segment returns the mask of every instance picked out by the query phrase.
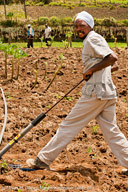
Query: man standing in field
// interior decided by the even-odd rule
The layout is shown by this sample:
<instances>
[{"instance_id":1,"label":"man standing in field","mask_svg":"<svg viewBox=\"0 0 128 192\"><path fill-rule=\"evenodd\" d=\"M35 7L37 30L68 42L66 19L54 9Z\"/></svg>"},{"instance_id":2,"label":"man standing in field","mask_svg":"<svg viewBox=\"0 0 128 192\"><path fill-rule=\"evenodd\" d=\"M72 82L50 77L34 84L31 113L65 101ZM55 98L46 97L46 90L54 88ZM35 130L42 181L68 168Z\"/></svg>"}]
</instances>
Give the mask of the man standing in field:
<instances>
[{"instance_id":1,"label":"man standing in field","mask_svg":"<svg viewBox=\"0 0 128 192\"><path fill-rule=\"evenodd\" d=\"M27 46L28 48L32 47L33 49L33 42L34 36L34 32L30 24L28 26L27 36L28 38L28 42Z\"/></svg>"},{"instance_id":2,"label":"man standing in field","mask_svg":"<svg viewBox=\"0 0 128 192\"><path fill-rule=\"evenodd\" d=\"M117 94L115 85L113 83L111 76L111 72L118 70L117 61L117 57L113 51L109 47L105 39L100 35L93 31L94 23L93 17L87 12L83 11L76 16L75 23L75 28L78 35L83 41L82 59L84 67L83 76L86 82L82 90L82 96L69 114L61 124L59 128L53 138L49 141L47 145L43 147L41 151L38 154L35 160L33 159L28 159L27 162L28 165L33 168L45 168L49 169L49 166L56 158L66 146L70 142L74 139L74 138L92 119L96 119L100 126L106 140L112 151L121 165L128 169L128 141L118 127L116 123L116 118L115 109L117 98ZM124 171L128 172L127 170Z\"/></svg>"},{"instance_id":3,"label":"man standing in field","mask_svg":"<svg viewBox=\"0 0 128 192\"><path fill-rule=\"evenodd\" d=\"M51 41L51 29L48 25L47 23L45 26L46 27L44 33L44 39L46 43L47 46L49 46L51 45L47 42Z\"/></svg>"}]
</instances>

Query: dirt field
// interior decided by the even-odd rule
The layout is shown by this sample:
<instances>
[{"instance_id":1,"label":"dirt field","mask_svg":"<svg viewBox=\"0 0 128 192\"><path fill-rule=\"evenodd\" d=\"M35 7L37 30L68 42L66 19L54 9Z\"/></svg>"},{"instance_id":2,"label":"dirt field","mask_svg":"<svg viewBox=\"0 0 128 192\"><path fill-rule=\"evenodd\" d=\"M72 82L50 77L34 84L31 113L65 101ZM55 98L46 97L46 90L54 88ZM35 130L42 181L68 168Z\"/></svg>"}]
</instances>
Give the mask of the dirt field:
<instances>
[{"instance_id":1,"label":"dirt field","mask_svg":"<svg viewBox=\"0 0 128 192\"><path fill-rule=\"evenodd\" d=\"M3 170L0 176L0 192L7 192L18 191L25 192L37 192L41 191L58 192L72 192L76 191L101 192L124 192L128 191L128 176L121 175L120 171L120 166L104 139L103 134L94 119L82 130L52 164L51 167L57 171L40 170L29 172L25 172L18 169L13 169L9 168L7 172ZM82 76L81 48L60 49L54 48L40 48L38 49L25 49L29 56L21 60L20 76L19 80L10 81L11 73L11 58L9 58L8 77L6 81L3 75L4 75L4 58L2 53L0 52L1 61L0 62L0 85L3 89L6 97L8 109L8 117L6 129L0 150L17 135L38 115L42 112L46 112L55 102L81 80ZM35 158L40 149L52 138L61 122L66 116L77 101L81 94L81 89L83 84L82 84L72 92L67 98L62 100L57 106L48 113L46 118L35 127L5 154L4 153L3 158L7 163L20 164L24 167L26 166L26 160L29 158ZM117 122L120 128L128 139L128 49L116 49L119 59L119 70L112 75L114 83L117 87L118 95L118 100L116 109L117 115ZM44 92L49 82L60 63L59 56L60 52L64 54L63 66L52 85L44 94ZM4 105L1 93L0 94L0 126L2 129L4 118ZM35 88L32 89L35 79L35 73L34 73L36 58L35 53L37 54L39 59L38 68L38 83ZM44 62L48 63L47 76L44 80L44 75L45 71ZM97 132L94 134L94 128L97 128ZM16 64L15 62L15 76L16 74Z\"/></svg>"},{"instance_id":2,"label":"dirt field","mask_svg":"<svg viewBox=\"0 0 128 192\"><path fill-rule=\"evenodd\" d=\"M35 18L35 19L39 17L50 17L54 16L61 17L73 17L78 13L84 10L84 11L88 11L93 17L104 19L102 18L107 18L112 17L118 20L123 20L128 18L128 8L124 8L116 7L113 9L107 8L101 8L95 7L97 8L91 7L76 7L72 9L71 10L65 7L60 7L56 6L50 7L52 6L41 6L43 7L37 6L28 6L27 9L28 16L32 17L30 18Z\"/></svg>"}]
</instances>

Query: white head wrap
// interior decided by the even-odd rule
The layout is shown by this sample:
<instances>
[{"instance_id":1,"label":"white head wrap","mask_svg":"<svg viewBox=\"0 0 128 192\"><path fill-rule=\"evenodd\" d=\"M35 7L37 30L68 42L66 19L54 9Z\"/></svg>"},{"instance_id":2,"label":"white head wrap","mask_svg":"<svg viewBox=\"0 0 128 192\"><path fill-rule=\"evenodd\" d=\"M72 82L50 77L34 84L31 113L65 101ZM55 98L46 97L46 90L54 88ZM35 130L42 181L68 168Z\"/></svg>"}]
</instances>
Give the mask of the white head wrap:
<instances>
[{"instance_id":1,"label":"white head wrap","mask_svg":"<svg viewBox=\"0 0 128 192\"><path fill-rule=\"evenodd\" d=\"M88 13L85 11L81 11L83 12L78 13L75 19L75 21L78 19L85 21L92 29L94 26L94 20L92 16Z\"/></svg>"}]
</instances>

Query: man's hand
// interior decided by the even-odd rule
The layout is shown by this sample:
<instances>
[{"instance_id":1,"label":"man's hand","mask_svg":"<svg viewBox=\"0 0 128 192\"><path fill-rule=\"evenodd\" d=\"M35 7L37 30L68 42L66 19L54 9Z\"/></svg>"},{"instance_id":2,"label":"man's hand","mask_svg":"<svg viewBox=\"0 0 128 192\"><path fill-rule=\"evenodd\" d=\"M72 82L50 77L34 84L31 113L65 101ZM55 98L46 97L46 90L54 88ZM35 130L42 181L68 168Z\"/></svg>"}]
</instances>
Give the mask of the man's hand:
<instances>
[{"instance_id":1,"label":"man's hand","mask_svg":"<svg viewBox=\"0 0 128 192\"><path fill-rule=\"evenodd\" d=\"M118 63L116 61L113 66L111 68L111 72L117 71L119 67L118 68Z\"/></svg>"},{"instance_id":2,"label":"man's hand","mask_svg":"<svg viewBox=\"0 0 128 192\"><path fill-rule=\"evenodd\" d=\"M83 79L87 81L89 80L93 73L94 72L88 71L84 73L83 74Z\"/></svg>"}]
</instances>

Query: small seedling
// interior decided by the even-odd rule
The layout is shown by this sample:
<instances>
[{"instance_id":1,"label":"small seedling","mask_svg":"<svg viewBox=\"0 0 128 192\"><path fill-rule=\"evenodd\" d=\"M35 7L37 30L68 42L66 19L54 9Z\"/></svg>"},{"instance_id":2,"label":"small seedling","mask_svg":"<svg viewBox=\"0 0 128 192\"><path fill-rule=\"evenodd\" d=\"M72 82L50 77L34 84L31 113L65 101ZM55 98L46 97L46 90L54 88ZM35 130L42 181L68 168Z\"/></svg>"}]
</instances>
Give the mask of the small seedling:
<instances>
[{"instance_id":1,"label":"small seedling","mask_svg":"<svg viewBox=\"0 0 128 192\"><path fill-rule=\"evenodd\" d=\"M49 184L48 184L44 182L42 182L42 186L41 184L40 189L44 190L45 191L49 190Z\"/></svg>"},{"instance_id":2,"label":"small seedling","mask_svg":"<svg viewBox=\"0 0 128 192\"><path fill-rule=\"evenodd\" d=\"M21 188L20 190L19 188L17 192L21 192Z\"/></svg>"},{"instance_id":3,"label":"small seedling","mask_svg":"<svg viewBox=\"0 0 128 192\"><path fill-rule=\"evenodd\" d=\"M92 151L91 145L88 149L88 153L91 153Z\"/></svg>"},{"instance_id":4,"label":"small seedling","mask_svg":"<svg viewBox=\"0 0 128 192\"><path fill-rule=\"evenodd\" d=\"M51 106L49 105L45 106L48 108L51 108Z\"/></svg>"},{"instance_id":5,"label":"small seedling","mask_svg":"<svg viewBox=\"0 0 128 192\"><path fill-rule=\"evenodd\" d=\"M95 159L97 158L97 154L95 153L92 158Z\"/></svg>"},{"instance_id":6,"label":"small seedling","mask_svg":"<svg viewBox=\"0 0 128 192\"><path fill-rule=\"evenodd\" d=\"M7 97L8 99L12 99L14 98L10 96L10 93L7 93Z\"/></svg>"},{"instance_id":7,"label":"small seedling","mask_svg":"<svg viewBox=\"0 0 128 192\"><path fill-rule=\"evenodd\" d=\"M97 125L96 125L92 127L94 135L95 134L97 134L99 126Z\"/></svg>"},{"instance_id":8,"label":"small seedling","mask_svg":"<svg viewBox=\"0 0 128 192\"><path fill-rule=\"evenodd\" d=\"M62 97L60 95L56 95L56 98L60 99Z\"/></svg>"},{"instance_id":9,"label":"small seedling","mask_svg":"<svg viewBox=\"0 0 128 192\"><path fill-rule=\"evenodd\" d=\"M128 113L126 113L126 117L128 117Z\"/></svg>"},{"instance_id":10,"label":"small seedling","mask_svg":"<svg viewBox=\"0 0 128 192\"><path fill-rule=\"evenodd\" d=\"M124 97L122 101L125 103L126 103L126 99Z\"/></svg>"},{"instance_id":11,"label":"small seedling","mask_svg":"<svg viewBox=\"0 0 128 192\"><path fill-rule=\"evenodd\" d=\"M72 101L72 97L68 96L64 98L67 99L65 100Z\"/></svg>"},{"instance_id":12,"label":"small seedling","mask_svg":"<svg viewBox=\"0 0 128 192\"><path fill-rule=\"evenodd\" d=\"M8 172L8 166L5 160L4 159L0 165L1 169L1 173L3 170L4 172Z\"/></svg>"},{"instance_id":13,"label":"small seedling","mask_svg":"<svg viewBox=\"0 0 128 192\"><path fill-rule=\"evenodd\" d=\"M17 160L15 159L13 159L13 162L17 162Z\"/></svg>"}]
</instances>

